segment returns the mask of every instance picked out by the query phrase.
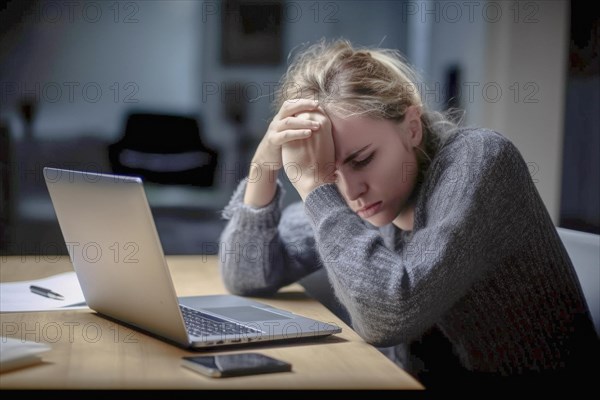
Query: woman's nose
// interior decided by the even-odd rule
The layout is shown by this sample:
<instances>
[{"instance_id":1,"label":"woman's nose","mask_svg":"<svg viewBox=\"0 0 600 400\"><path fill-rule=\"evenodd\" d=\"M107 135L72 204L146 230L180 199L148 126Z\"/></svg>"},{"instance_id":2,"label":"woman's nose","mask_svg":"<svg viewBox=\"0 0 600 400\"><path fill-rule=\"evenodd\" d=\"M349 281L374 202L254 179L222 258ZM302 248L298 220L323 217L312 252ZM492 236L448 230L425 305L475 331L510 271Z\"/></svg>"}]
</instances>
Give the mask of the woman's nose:
<instances>
[{"instance_id":1,"label":"woman's nose","mask_svg":"<svg viewBox=\"0 0 600 400\"><path fill-rule=\"evenodd\" d=\"M359 177L349 177L339 174L338 178L341 183L343 193L349 201L354 201L358 199L362 195L366 192L368 185Z\"/></svg>"}]
</instances>

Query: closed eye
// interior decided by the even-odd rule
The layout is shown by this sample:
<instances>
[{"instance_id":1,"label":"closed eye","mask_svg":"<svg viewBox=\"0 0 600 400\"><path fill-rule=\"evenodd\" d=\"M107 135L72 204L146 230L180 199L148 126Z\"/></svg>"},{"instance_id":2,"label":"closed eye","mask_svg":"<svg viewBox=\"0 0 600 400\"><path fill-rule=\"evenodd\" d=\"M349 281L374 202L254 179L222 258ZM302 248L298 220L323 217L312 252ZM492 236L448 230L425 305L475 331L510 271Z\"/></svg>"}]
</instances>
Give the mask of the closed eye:
<instances>
[{"instance_id":1,"label":"closed eye","mask_svg":"<svg viewBox=\"0 0 600 400\"><path fill-rule=\"evenodd\" d=\"M353 169L360 169L368 165L373 159L375 155L375 152L372 152L370 155L365 158L361 160L353 160L351 163Z\"/></svg>"}]
</instances>

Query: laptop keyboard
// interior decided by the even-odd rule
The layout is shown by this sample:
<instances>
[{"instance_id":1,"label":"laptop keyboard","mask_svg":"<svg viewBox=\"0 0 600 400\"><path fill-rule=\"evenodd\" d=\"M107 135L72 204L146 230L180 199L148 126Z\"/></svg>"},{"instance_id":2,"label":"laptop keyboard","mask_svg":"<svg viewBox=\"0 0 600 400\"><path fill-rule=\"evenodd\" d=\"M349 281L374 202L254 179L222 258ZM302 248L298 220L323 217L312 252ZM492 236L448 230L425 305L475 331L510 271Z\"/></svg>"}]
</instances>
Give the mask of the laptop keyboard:
<instances>
[{"instance_id":1,"label":"laptop keyboard","mask_svg":"<svg viewBox=\"0 0 600 400\"><path fill-rule=\"evenodd\" d=\"M257 333L261 333L261 331L256 329L250 328L243 325L224 320L201 312L182 305L180 305L186 327L189 333L195 336L228 335L236 335Z\"/></svg>"}]
</instances>

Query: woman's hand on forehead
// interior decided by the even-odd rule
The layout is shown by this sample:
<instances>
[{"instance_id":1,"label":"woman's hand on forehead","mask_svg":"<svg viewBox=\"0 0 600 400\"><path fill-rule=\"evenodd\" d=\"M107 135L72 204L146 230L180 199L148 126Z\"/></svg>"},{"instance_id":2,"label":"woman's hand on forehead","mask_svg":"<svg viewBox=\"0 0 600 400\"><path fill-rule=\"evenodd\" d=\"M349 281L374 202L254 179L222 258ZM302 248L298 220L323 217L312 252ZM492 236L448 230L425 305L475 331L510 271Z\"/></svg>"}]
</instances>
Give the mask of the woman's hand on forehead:
<instances>
[{"instance_id":1,"label":"woman's hand on forehead","mask_svg":"<svg viewBox=\"0 0 600 400\"><path fill-rule=\"evenodd\" d=\"M288 142L282 146L282 155L284 170L303 200L315 188L326 183L331 183L335 181L335 149L331 130L332 126L331 121L324 111L319 108L318 110L301 112L294 116L299 119L306 119L318 122L321 127L305 139Z\"/></svg>"}]
</instances>

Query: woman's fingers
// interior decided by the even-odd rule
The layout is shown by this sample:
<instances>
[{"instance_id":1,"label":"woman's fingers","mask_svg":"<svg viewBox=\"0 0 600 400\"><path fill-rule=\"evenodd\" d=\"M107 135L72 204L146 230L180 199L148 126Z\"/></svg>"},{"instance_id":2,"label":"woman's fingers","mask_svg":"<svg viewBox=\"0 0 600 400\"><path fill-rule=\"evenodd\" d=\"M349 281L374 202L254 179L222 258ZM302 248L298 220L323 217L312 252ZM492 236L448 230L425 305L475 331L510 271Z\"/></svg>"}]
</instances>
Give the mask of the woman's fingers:
<instances>
[{"instance_id":1,"label":"woman's fingers","mask_svg":"<svg viewBox=\"0 0 600 400\"><path fill-rule=\"evenodd\" d=\"M291 141L305 139L311 136L314 131L318 131L322 126L322 121L316 121L308 117L312 113L319 113L319 102L307 99L295 99L293 100L287 100L282 106L270 125L267 134L267 140L270 145L279 146Z\"/></svg>"},{"instance_id":2,"label":"woman's fingers","mask_svg":"<svg viewBox=\"0 0 600 400\"><path fill-rule=\"evenodd\" d=\"M275 119L283 119L287 117L292 116L298 113L305 111L311 111L317 109L319 104L317 100L303 99L293 99L291 100L286 100L283 104L278 113Z\"/></svg>"},{"instance_id":3,"label":"woman's fingers","mask_svg":"<svg viewBox=\"0 0 600 400\"><path fill-rule=\"evenodd\" d=\"M311 136L313 130L309 129L294 129L292 130L285 130L280 132L272 138L274 143L272 143L280 146L288 142L301 139L305 139Z\"/></svg>"},{"instance_id":4,"label":"woman's fingers","mask_svg":"<svg viewBox=\"0 0 600 400\"><path fill-rule=\"evenodd\" d=\"M304 118L292 117L288 117L281 120L275 122L275 127L278 131L282 131L292 129L310 129L314 130L319 129L321 125L318 121L311 120Z\"/></svg>"},{"instance_id":5,"label":"woman's fingers","mask_svg":"<svg viewBox=\"0 0 600 400\"><path fill-rule=\"evenodd\" d=\"M321 122L310 120L305 118L291 117L284 118L286 119L272 122L272 134L270 135L271 143L279 146L290 141L304 139L311 136L312 132L321 128Z\"/></svg>"}]
</instances>

